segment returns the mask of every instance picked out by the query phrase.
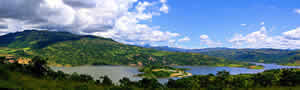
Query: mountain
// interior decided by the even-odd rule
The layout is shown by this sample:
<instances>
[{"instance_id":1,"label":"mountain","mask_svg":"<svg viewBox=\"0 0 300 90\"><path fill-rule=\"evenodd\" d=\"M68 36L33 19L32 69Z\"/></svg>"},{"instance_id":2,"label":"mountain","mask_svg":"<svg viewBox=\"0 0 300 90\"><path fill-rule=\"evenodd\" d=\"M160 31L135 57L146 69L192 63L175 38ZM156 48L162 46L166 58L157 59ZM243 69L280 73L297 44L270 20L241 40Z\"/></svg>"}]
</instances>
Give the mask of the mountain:
<instances>
[{"instance_id":1,"label":"mountain","mask_svg":"<svg viewBox=\"0 0 300 90\"><path fill-rule=\"evenodd\" d=\"M207 52L215 51L226 50L234 50L231 48L218 47L216 48L211 48L197 49L191 49L187 52L192 52L196 53Z\"/></svg>"},{"instance_id":2,"label":"mountain","mask_svg":"<svg viewBox=\"0 0 300 90\"><path fill-rule=\"evenodd\" d=\"M300 50L279 49L271 49L267 48L257 49L243 49L225 48L213 48L195 49L183 49L179 48L161 47L148 47L154 49L167 51L178 52L184 52L199 53L204 54L209 56L213 56L227 59L228 60L245 61L250 62L254 62L273 63L283 64L294 65L300 65Z\"/></svg>"},{"instance_id":3,"label":"mountain","mask_svg":"<svg viewBox=\"0 0 300 90\"><path fill-rule=\"evenodd\" d=\"M231 61L221 58L213 57L197 53L170 52L166 51L161 51L153 49L123 44L110 39L100 37L92 36L78 35L66 32L41 31L33 30L26 30L22 32L11 33L6 35L0 36L0 53L11 54L18 56L23 56L27 57L34 56L40 56L48 59L48 63L55 65L79 65L94 64L98 65L101 64L124 65L188 65L202 65L223 66L236 65L243 66L248 64L235 61Z\"/></svg>"},{"instance_id":4,"label":"mountain","mask_svg":"<svg viewBox=\"0 0 300 90\"><path fill-rule=\"evenodd\" d=\"M58 42L62 41L75 40L79 40L83 38L100 38L100 37L91 36L87 35L83 36L79 35L71 34L67 32L58 32L40 31L30 30L26 30L23 32L9 33L9 34L2 36L0 36L0 46L4 47L15 48L42 48L48 45ZM109 39L101 38L101 39L109 40L111 41L113 40Z\"/></svg>"},{"instance_id":5,"label":"mountain","mask_svg":"<svg viewBox=\"0 0 300 90\"><path fill-rule=\"evenodd\" d=\"M190 49L178 48L174 47L162 46L157 46L153 47L149 45L145 45L141 47L156 49L157 50L167 51L176 52L191 52L195 53L206 52L214 51L225 50L232 50L233 48L218 47L216 48L210 48L196 49Z\"/></svg>"},{"instance_id":6,"label":"mountain","mask_svg":"<svg viewBox=\"0 0 300 90\"><path fill-rule=\"evenodd\" d=\"M161 46L153 47L149 45L145 45L141 47L156 49L157 50L165 51L178 52L189 52L189 49L175 48L175 47Z\"/></svg>"}]
</instances>

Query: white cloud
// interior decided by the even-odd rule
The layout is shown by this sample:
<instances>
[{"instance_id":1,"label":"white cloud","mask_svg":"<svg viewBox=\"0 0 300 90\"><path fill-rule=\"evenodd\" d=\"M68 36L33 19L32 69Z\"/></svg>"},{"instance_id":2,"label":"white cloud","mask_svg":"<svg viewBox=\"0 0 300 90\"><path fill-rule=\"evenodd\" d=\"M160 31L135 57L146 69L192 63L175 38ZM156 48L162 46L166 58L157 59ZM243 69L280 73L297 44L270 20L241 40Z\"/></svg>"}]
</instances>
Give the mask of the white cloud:
<instances>
[{"instance_id":1,"label":"white cloud","mask_svg":"<svg viewBox=\"0 0 300 90\"><path fill-rule=\"evenodd\" d=\"M177 40L169 40L168 42L168 46L175 46L177 44L176 41Z\"/></svg>"},{"instance_id":2,"label":"white cloud","mask_svg":"<svg viewBox=\"0 0 300 90\"><path fill-rule=\"evenodd\" d=\"M284 36L291 39L295 39L300 40L300 27L297 28L283 33Z\"/></svg>"},{"instance_id":3,"label":"white cloud","mask_svg":"<svg viewBox=\"0 0 300 90\"><path fill-rule=\"evenodd\" d=\"M235 44L236 45L241 46L247 44L248 44L248 47L254 48L261 45L261 44L265 44L263 43L266 38L267 38L266 31L266 27L261 27L261 29L257 31L251 33L244 36L240 34L236 35L230 40L228 41Z\"/></svg>"},{"instance_id":4,"label":"white cloud","mask_svg":"<svg viewBox=\"0 0 300 90\"><path fill-rule=\"evenodd\" d=\"M160 0L161 3L166 3L168 1L166 0Z\"/></svg>"},{"instance_id":5,"label":"white cloud","mask_svg":"<svg viewBox=\"0 0 300 90\"><path fill-rule=\"evenodd\" d=\"M160 12L161 11L165 13L168 13L169 9L169 8L166 4L162 4L164 5L160 8Z\"/></svg>"},{"instance_id":6,"label":"white cloud","mask_svg":"<svg viewBox=\"0 0 300 90\"><path fill-rule=\"evenodd\" d=\"M208 39L209 39L208 35L202 35L201 34L200 39L205 39L203 40Z\"/></svg>"},{"instance_id":7,"label":"white cloud","mask_svg":"<svg viewBox=\"0 0 300 90\"><path fill-rule=\"evenodd\" d=\"M234 36L233 38L228 41L231 43L232 43L234 48L267 48L284 49L299 49L300 47L300 41L299 34L300 36L299 30L300 30L299 28L287 31L288 32L283 32L282 35L274 36L268 36L266 27L263 26L260 30L244 35L239 34Z\"/></svg>"},{"instance_id":8,"label":"white cloud","mask_svg":"<svg viewBox=\"0 0 300 90\"><path fill-rule=\"evenodd\" d=\"M188 37L186 37L179 39L178 42L186 42L192 40Z\"/></svg>"},{"instance_id":9,"label":"white cloud","mask_svg":"<svg viewBox=\"0 0 300 90\"><path fill-rule=\"evenodd\" d=\"M242 26L247 26L247 24L239 24Z\"/></svg>"},{"instance_id":10,"label":"white cloud","mask_svg":"<svg viewBox=\"0 0 300 90\"><path fill-rule=\"evenodd\" d=\"M265 22L261 22L260 25L265 25Z\"/></svg>"},{"instance_id":11,"label":"white cloud","mask_svg":"<svg viewBox=\"0 0 300 90\"><path fill-rule=\"evenodd\" d=\"M167 4L166 5L167 1L168 0L161 0L159 1L163 4L162 5L160 9L161 12L168 13L169 12L169 8Z\"/></svg>"},{"instance_id":12,"label":"white cloud","mask_svg":"<svg viewBox=\"0 0 300 90\"><path fill-rule=\"evenodd\" d=\"M213 41L208 37L210 36L203 34L205 35L201 35L200 38L201 45L206 45L208 47L218 47L224 45L222 43Z\"/></svg>"},{"instance_id":13,"label":"white cloud","mask_svg":"<svg viewBox=\"0 0 300 90\"><path fill-rule=\"evenodd\" d=\"M300 9L295 9L294 12L298 14L300 14Z\"/></svg>"},{"instance_id":14,"label":"white cloud","mask_svg":"<svg viewBox=\"0 0 300 90\"><path fill-rule=\"evenodd\" d=\"M11 32L19 31L18 27L22 27L44 29L48 29L60 31L60 30L67 31L75 33L84 34L89 34L112 38L119 41L129 43L142 43L161 42L165 41L166 42L180 35L177 33L167 32L160 29L159 26L151 26L144 23L151 21L153 16L158 16L162 13L168 13L168 6L166 0L158 0L151 2L140 0L25 0L0 0L0 23L9 24L10 27L6 29L0 29L2 33L0 34ZM15 21L13 23L8 21ZM16 21L20 22L22 23L17 23Z\"/></svg>"},{"instance_id":15,"label":"white cloud","mask_svg":"<svg viewBox=\"0 0 300 90\"><path fill-rule=\"evenodd\" d=\"M266 28L264 27L262 27L259 31L253 32L245 36L240 35L237 37L231 40L231 42L240 41L245 41L251 43L255 43L266 38L267 37L266 32Z\"/></svg>"}]
</instances>

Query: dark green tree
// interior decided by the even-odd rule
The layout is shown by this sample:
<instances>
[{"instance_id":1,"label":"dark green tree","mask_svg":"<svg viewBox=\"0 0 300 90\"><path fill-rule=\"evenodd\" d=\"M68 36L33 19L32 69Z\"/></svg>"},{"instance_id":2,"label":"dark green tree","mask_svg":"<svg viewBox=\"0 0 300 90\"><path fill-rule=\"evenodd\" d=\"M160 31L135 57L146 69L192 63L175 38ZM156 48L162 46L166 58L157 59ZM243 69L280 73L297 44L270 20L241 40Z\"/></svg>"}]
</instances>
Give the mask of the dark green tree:
<instances>
[{"instance_id":1,"label":"dark green tree","mask_svg":"<svg viewBox=\"0 0 300 90\"><path fill-rule=\"evenodd\" d=\"M80 81L82 82L86 82L93 81L93 77L89 75L82 74L78 76L80 76Z\"/></svg>"},{"instance_id":2,"label":"dark green tree","mask_svg":"<svg viewBox=\"0 0 300 90\"><path fill-rule=\"evenodd\" d=\"M146 78L144 78L137 83L139 83L139 87L142 88L163 88L163 85L158 82L157 79L150 78L152 79Z\"/></svg>"},{"instance_id":3,"label":"dark green tree","mask_svg":"<svg viewBox=\"0 0 300 90\"><path fill-rule=\"evenodd\" d=\"M102 79L102 83L103 85L107 85L108 86L113 85L113 83L111 79L107 76L103 76L99 78Z\"/></svg>"},{"instance_id":4,"label":"dark green tree","mask_svg":"<svg viewBox=\"0 0 300 90\"><path fill-rule=\"evenodd\" d=\"M40 57L37 56L32 59L33 65L31 69L33 73L34 73L38 76L42 76L46 75L48 71L50 68L46 66L47 62Z\"/></svg>"}]
</instances>

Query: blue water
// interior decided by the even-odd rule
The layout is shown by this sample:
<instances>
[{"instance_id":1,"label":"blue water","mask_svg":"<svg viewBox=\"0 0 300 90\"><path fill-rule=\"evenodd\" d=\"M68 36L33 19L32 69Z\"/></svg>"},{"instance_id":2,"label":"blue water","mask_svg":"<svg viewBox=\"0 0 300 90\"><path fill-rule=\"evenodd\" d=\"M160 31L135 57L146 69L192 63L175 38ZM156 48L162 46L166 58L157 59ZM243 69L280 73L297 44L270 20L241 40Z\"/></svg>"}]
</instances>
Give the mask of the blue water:
<instances>
[{"instance_id":1,"label":"blue water","mask_svg":"<svg viewBox=\"0 0 300 90\"><path fill-rule=\"evenodd\" d=\"M99 79L100 76L106 75L112 79L114 81L112 82L118 83L118 81L124 77L128 77L129 78L133 81L141 80L142 78L135 76L136 75L140 73L137 67L121 66L116 66L106 65L104 66L89 66L69 67L52 67L52 69L56 70L60 70L67 73L71 74L75 72L79 73L80 74L86 74L91 75L95 79ZM186 72L192 73L194 75L202 75L215 74L219 71L221 71L225 70L229 72L233 75L240 74L252 74L262 72L266 70L276 69L289 68L300 68L300 66L283 66L275 64L271 64L255 63L255 64L264 66L264 69L258 69L260 70L243 68L229 67L221 67L201 66L177 66L175 67L182 68L186 68L191 69ZM157 79L162 83L166 83L170 78L164 78L162 79ZM171 78L173 79L180 79L178 78Z\"/></svg>"}]
</instances>

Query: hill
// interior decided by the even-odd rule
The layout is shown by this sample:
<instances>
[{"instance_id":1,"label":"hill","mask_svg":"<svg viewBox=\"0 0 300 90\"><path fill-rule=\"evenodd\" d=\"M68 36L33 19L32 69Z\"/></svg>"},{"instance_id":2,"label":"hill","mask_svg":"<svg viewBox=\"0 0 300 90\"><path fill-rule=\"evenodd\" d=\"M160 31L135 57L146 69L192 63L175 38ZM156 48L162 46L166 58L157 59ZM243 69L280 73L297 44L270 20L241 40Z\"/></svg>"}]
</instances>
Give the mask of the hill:
<instances>
[{"instance_id":1,"label":"hill","mask_svg":"<svg viewBox=\"0 0 300 90\"><path fill-rule=\"evenodd\" d=\"M218 58L200 54L198 53L189 53L173 52L161 51L148 48L144 48L135 46L127 45L105 38L93 36L85 36L73 34L66 32L41 31L33 30L26 30L22 32L12 33L6 35L0 36L0 43L1 47L0 54L13 54L19 56L24 56L28 57L35 56L40 56L48 59L48 63L55 65L84 65L88 64L101 65L105 64L118 65L137 65L141 66L148 65L201 65L224 66L244 66L248 64L235 61L230 61L222 58Z\"/></svg>"},{"instance_id":2,"label":"hill","mask_svg":"<svg viewBox=\"0 0 300 90\"><path fill-rule=\"evenodd\" d=\"M73 89L73 88L86 90L91 88L100 90L105 89L126 89L133 89L133 90L145 88L169 90L169 89L180 88L201 88L205 89L228 88L248 88L268 90L288 90L286 89L294 90L298 90L300 84L299 82L300 78L299 77L300 73L299 69L286 69L270 70L266 71L256 74L248 74L230 75L230 73L226 71L219 71L216 75L212 74L206 75L196 75L184 78L176 79L178 80L169 79L166 84L159 83L158 79L152 78L144 78L138 81L132 81L128 78L123 78L119 80L119 84L113 83L111 79L107 76L101 76L98 78L94 78L89 75L75 73L67 74L61 71L54 71L46 65L46 61L38 57L34 57L30 63L25 65L16 63L11 63L11 64L3 62L4 58L0 56L0 88L5 88L14 89L18 88L27 89ZM169 67L163 67L165 72L159 72L163 69L157 70L153 70L155 73L147 73L161 76L168 75L169 70L173 71L176 69ZM149 71L144 68L143 71ZM153 67L149 70L156 68L157 67Z\"/></svg>"},{"instance_id":3,"label":"hill","mask_svg":"<svg viewBox=\"0 0 300 90\"><path fill-rule=\"evenodd\" d=\"M214 48L196 49L184 49L176 48L176 49L168 47L149 47L151 48L159 50L169 51L176 52L184 52L199 53L204 54L209 56L213 56L223 58L230 60L243 61L252 62L271 63L275 63L289 65L300 65L300 51L298 50L294 50L276 49L243 49L225 48Z\"/></svg>"}]
</instances>

